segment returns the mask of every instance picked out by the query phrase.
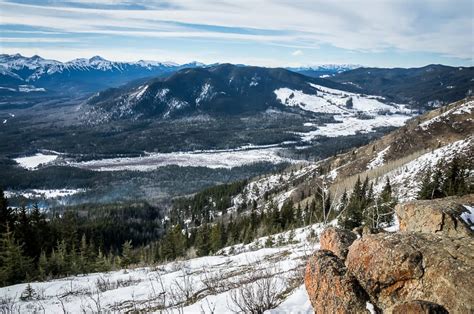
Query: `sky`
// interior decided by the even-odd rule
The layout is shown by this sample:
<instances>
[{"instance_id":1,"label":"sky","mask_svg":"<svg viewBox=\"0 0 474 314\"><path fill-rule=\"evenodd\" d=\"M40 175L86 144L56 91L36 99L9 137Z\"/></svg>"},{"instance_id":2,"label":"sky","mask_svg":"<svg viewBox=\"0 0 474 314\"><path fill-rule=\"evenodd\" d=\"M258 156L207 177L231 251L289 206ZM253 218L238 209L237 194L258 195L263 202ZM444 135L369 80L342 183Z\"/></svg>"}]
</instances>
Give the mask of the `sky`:
<instances>
[{"instance_id":1,"label":"sky","mask_svg":"<svg viewBox=\"0 0 474 314\"><path fill-rule=\"evenodd\" d=\"M474 5L472 0L263 0L167 0L163 1L123 0L0 0L0 53L20 53L26 56L39 55L43 57L62 61L99 55L110 60L123 61L152 60L182 63L193 61L208 63L225 62L265 66L304 66L333 63L383 67L415 67L435 63L459 66L473 66L474 46Z\"/></svg>"}]
</instances>

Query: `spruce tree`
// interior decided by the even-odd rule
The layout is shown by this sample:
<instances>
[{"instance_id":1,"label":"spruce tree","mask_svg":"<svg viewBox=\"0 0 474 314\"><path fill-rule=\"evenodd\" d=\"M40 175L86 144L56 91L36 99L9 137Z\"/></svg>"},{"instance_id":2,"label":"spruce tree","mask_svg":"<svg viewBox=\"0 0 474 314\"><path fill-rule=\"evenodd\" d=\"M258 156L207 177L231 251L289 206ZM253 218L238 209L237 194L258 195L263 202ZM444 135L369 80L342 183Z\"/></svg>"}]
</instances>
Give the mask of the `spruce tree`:
<instances>
[{"instance_id":1,"label":"spruce tree","mask_svg":"<svg viewBox=\"0 0 474 314\"><path fill-rule=\"evenodd\" d=\"M172 232L172 240L174 245L175 257L184 256L186 249L186 242L187 240L183 232L182 228L180 224L177 224L173 227Z\"/></svg>"},{"instance_id":2,"label":"spruce tree","mask_svg":"<svg viewBox=\"0 0 474 314\"><path fill-rule=\"evenodd\" d=\"M339 225L344 228L350 230L354 228L359 227L362 223L363 217L362 213L365 200L365 192L364 187L366 184L363 186L360 180L360 177L358 177L351 194L349 200L348 204L345 208L344 212L340 216L339 221Z\"/></svg>"},{"instance_id":3,"label":"spruce tree","mask_svg":"<svg viewBox=\"0 0 474 314\"><path fill-rule=\"evenodd\" d=\"M24 255L22 246L15 241L13 234L7 225L7 230L1 234L0 241L0 284L3 286L21 282L31 275L32 269L32 262L30 258Z\"/></svg>"},{"instance_id":4,"label":"spruce tree","mask_svg":"<svg viewBox=\"0 0 474 314\"><path fill-rule=\"evenodd\" d=\"M430 199L433 188L432 187L432 171L431 167L428 167L424 169L422 177L420 190L419 190L417 199Z\"/></svg>"},{"instance_id":5,"label":"spruce tree","mask_svg":"<svg viewBox=\"0 0 474 314\"><path fill-rule=\"evenodd\" d=\"M444 195L447 196L462 195L467 193L467 183L466 183L469 171L465 169L461 161L458 157L454 157L447 167L441 189Z\"/></svg>"},{"instance_id":6,"label":"spruce tree","mask_svg":"<svg viewBox=\"0 0 474 314\"><path fill-rule=\"evenodd\" d=\"M208 255L210 250L209 235L209 229L207 224L203 224L197 231L196 240L195 247L196 245L197 255L200 256L204 256Z\"/></svg>"},{"instance_id":7,"label":"spruce tree","mask_svg":"<svg viewBox=\"0 0 474 314\"><path fill-rule=\"evenodd\" d=\"M134 261L132 253L132 244L130 240L129 241L125 241L123 245L122 246L122 252L121 263L121 267L125 268L132 264Z\"/></svg>"},{"instance_id":8,"label":"spruce tree","mask_svg":"<svg viewBox=\"0 0 474 314\"><path fill-rule=\"evenodd\" d=\"M212 226L210 234L210 248L212 253L216 253L222 246L221 240L222 240L221 236L222 230L220 224L214 224L216 225Z\"/></svg>"}]
</instances>

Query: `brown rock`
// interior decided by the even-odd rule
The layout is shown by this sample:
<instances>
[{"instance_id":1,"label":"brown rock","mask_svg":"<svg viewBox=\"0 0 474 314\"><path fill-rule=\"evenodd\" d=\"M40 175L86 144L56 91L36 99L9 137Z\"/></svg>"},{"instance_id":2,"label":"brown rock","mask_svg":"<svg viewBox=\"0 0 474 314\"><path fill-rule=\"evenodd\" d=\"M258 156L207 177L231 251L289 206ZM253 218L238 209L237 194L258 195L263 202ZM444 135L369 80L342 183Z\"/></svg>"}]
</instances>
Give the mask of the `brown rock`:
<instances>
[{"instance_id":1,"label":"brown rock","mask_svg":"<svg viewBox=\"0 0 474 314\"><path fill-rule=\"evenodd\" d=\"M328 250L332 252L341 259L344 260L347 255L349 246L358 238L354 233L347 230L337 228L333 227L329 227L322 232L320 236L320 244L322 250Z\"/></svg>"},{"instance_id":2,"label":"brown rock","mask_svg":"<svg viewBox=\"0 0 474 314\"><path fill-rule=\"evenodd\" d=\"M396 314L404 314L408 313L413 314L448 314L448 312L445 308L440 305L426 301L416 300L414 301L406 302L395 306L391 309L386 312Z\"/></svg>"},{"instance_id":3,"label":"brown rock","mask_svg":"<svg viewBox=\"0 0 474 314\"><path fill-rule=\"evenodd\" d=\"M350 247L346 262L347 268L358 280L361 286L365 289L377 306L383 309L388 309L400 303L415 300L424 300L441 305L449 311L455 313L469 313L474 311L474 287L472 279L472 272L474 268L474 238L454 238L442 237L432 234L402 232L402 233L387 233L368 235L355 241Z\"/></svg>"},{"instance_id":4,"label":"brown rock","mask_svg":"<svg viewBox=\"0 0 474 314\"><path fill-rule=\"evenodd\" d=\"M440 234L452 237L463 237L467 236L472 237L474 233L466 223L460 218L460 214L465 210L462 205L474 205L474 194L470 194L462 197L449 197L441 199L429 200L419 200L397 205L395 209L400 225L400 231L405 231Z\"/></svg>"},{"instance_id":5,"label":"brown rock","mask_svg":"<svg viewBox=\"0 0 474 314\"><path fill-rule=\"evenodd\" d=\"M315 253L310 259L307 264L305 276L305 285L312 305L314 309L315 313L367 313L366 306L368 299L367 295L360 286L355 277L348 272L342 260L329 251L321 250Z\"/></svg>"}]
</instances>

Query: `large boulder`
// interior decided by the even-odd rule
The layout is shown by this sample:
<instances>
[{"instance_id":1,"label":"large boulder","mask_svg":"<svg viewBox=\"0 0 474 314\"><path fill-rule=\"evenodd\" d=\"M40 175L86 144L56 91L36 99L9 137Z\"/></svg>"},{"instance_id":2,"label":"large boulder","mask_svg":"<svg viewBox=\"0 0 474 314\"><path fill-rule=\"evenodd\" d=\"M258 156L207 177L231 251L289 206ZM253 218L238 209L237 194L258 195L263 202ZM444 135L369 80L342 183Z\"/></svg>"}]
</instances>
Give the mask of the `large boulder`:
<instances>
[{"instance_id":1,"label":"large boulder","mask_svg":"<svg viewBox=\"0 0 474 314\"><path fill-rule=\"evenodd\" d=\"M324 230L320 235L320 245L322 250L328 250L332 252L341 259L345 260L348 252L349 246L358 238L353 232L343 229L333 227L329 227Z\"/></svg>"},{"instance_id":2,"label":"large boulder","mask_svg":"<svg viewBox=\"0 0 474 314\"><path fill-rule=\"evenodd\" d=\"M314 309L315 313L367 313L366 304L368 297L353 275L348 272L342 260L329 251L321 250L315 253L308 261L305 276L305 285L312 305Z\"/></svg>"},{"instance_id":3,"label":"large boulder","mask_svg":"<svg viewBox=\"0 0 474 314\"><path fill-rule=\"evenodd\" d=\"M368 235L357 240L350 246L346 261L347 270L353 274L378 307L384 309L388 309L398 304L418 300L424 300L441 305L450 312L457 313L472 313L474 309L474 287L472 279L472 272L474 268L474 238L454 238L442 237L432 234L402 232L393 234L387 233Z\"/></svg>"},{"instance_id":4,"label":"large boulder","mask_svg":"<svg viewBox=\"0 0 474 314\"><path fill-rule=\"evenodd\" d=\"M474 233L467 224L461 217L462 213L467 210L461 205L474 205L474 194L470 194L462 197L449 197L440 199L428 200L418 200L397 205L395 209L400 225L400 231L405 231L441 234L452 237L472 237Z\"/></svg>"}]
</instances>

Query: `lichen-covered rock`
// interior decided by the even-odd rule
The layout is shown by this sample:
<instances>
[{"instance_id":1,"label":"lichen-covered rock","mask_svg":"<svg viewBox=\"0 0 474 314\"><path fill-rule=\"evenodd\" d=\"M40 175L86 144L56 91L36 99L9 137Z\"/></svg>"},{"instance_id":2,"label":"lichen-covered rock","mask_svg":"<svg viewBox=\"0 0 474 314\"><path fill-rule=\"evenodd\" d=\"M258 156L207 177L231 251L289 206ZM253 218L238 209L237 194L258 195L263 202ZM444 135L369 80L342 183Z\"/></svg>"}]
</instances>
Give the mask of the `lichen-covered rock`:
<instances>
[{"instance_id":1,"label":"lichen-covered rock","mask_svg":"<svg viewBox=\"0 0 474 314\"><path fill-rule=\"evenodd\" d=\"M314 309L315 313L367 313L366 304L368 297L353 275L348 272L342 260L329 251L321 250L315 253L310 259L307 264L305 276L305 285L312 305Z\"/></svg>"},{"instance_id":2,"label":"lichen-covered rock","mask_svg":"<svg viewBox=\"0 0 474 314\"><path fill-rule=\"evenodd\" d=\"M354 275L379 308L388 309L398 304L416 300L424 300L441 305L450 312L457 313L471 313L474 309L474 287L472 277L472 273L474 269L474 240L470 238L454 238L442 237L432 234L401 232L392 234L387 233L368 235L357 240L350 246L346 261L347 270Z\"/></svg>"},{"instance_id":3,"label":"lichen-covered rock","mask_svg":"<svg viewBox=\"0 0 474 314\"><path fill-rule=\"evenodd\" d=\"M400 231L404 231L441 234L452 237L470 237L474 236L474 232L469 227L460 216L465 209L462 205L474 205L474 194L470 194L462 197L449 197L441 199L429 200L418 200L397 205L395 209L400 225Z\"/></svg>"},{"instance_id":4,"label":"lichen-covered rock","mask_svg":"<svg viewBox=\"0 0 474 314\"><path fill-rule=\"evenodd\" d=\"M427 301L416 300L399 304L388 310L387 313L396 314L408 314L406 313L415 314L448 314L448 312L443 306Z\"/></svg>"},{"instance_id":5,"label":"lichen-covered rock","mask_svg":"<svg viewBox=\"0 0 474 314\"><path fill-rule=\"evenodd\" d=\"M329 227L322 232L320 236L320 244L322 250L328 250L332 252L341 259L344 260L347 255L349 246L358 238L354 233L347 230L337 228L333 227Z\"/></svg>"}]
</instances>

